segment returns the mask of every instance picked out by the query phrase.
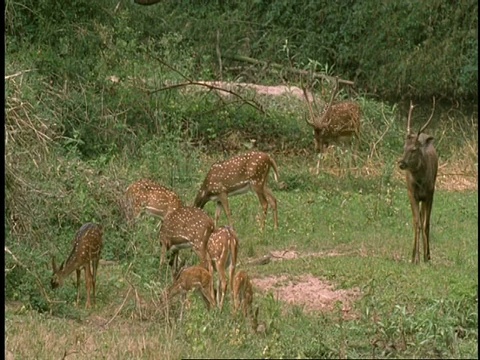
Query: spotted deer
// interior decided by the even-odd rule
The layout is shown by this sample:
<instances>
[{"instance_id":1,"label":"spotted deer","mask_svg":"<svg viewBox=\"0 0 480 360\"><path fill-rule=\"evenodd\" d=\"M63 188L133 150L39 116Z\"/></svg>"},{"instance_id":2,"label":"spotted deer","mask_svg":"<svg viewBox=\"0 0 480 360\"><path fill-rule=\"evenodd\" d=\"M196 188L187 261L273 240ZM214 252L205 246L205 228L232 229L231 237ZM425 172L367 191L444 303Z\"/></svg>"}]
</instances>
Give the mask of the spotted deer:
<instances>
[{"instance_id":1,"label":"spotted deer","mask_svg":"<svg viewBox=\"0 0 480 360\"><path fill-rule=\"evenodd\" d=\"M421 237L423 241L424 262L430 261L430 249L429 245L430 233L430 218L433 202L438 166L438 157L433 144L434 137L423 133L432 120L435 108L435 98L433 98L433 109L430 117L427 121L416 134L410 131L411 118L414 107L411 101L409 111L407 122L407 135L405 140L403 157L399 162L399 168L406 171L406 180L409 199L413 216L414 238L414 244L412 258L412 263L419 263L420 241Z\"/></svg>"},{"instance_id":2,"label":"spotted deer","mask_svg":"<svg viewBox=\"0 0 480 360\"><path fill-rule=\"evenodd\" d=\"M240 308L245 319L249 318L253 331L259 332L261 327L258 323L258 306L253 313L253 288L249 277L246 271L242 270L235 274L233 285L233 312L235 315Z\"/></svg>"},{"instance_id":3,"label":"spotted deer","mask_svg":"<svg viewBox=\"0 0 480 360\"><path fill-rule=\"evenodd\" d=\"M207 309L210 309L216 306L214 292L212 274L202 266L191 266L180 270L176 276L174 282L168 290L168 298L171 299L181 293L184 299L187 292L195 290L199 291L206 305Z\"/></svg>"},{"instance_id":4,"label":"spotted deer","mask_svg":"<svg viewBox=\"0 0 480 360\"><path fill-rule=\"evenodd\" d=\"M163 264L165 257L167 251L172 251L174 257L173 264L173 273L176 273L178 266L178 253L180 249L188 248L192 248L198 256L202 265L212 273L213 269L210 257L208 253L208 240L214 229L214 225L213 221L203 210L193 207L181 207L167 214L164 219L159 232L160 241L162 248L160 264Z\"/></svg>"},{"instance_id":5,"label":"spotted deer","mask_svg":"<svg viewBox=\"0 0 480 360\"><path fill-rule=\"evenodd\" d=\"M194 206L203 208L208 201L217 201L215 216L215 226L217 224L222 208L226 215L230 226L233 226L228 200L228 196L243 194L251 190L256 193L262 207L263 213L261 219L261 229L263 230L269 204L273 208L274 228L278 229L277 201L272 192L267 185L267 180L270 168L273 168L275 181L278 181L278 170L277 165L273 158L266 153L258 151L251 151L244 154L233 157L224 161L218 162L212 165L198 192L194 201Z\"/></svg>"},{"instance_id":6,"label":"spotted deer","mask_svg":"<svg viewBox=\"0 0 480 360\"><path fill-rule=\"evenodd\" d=\"M212 261L218 274L217 291L216 301L220 309L222 309L225 295L227 288L226 267L229 266L229 273L230 291L233 292L233 283L238 251L238 237L234 229L229 226L225 226L216 229L210 236L208 243L208 251Z\"/></svg>"},{"instance_id":7,"label":"spotted deer","mask_svg":"<svg viewBox=\"0 0 480 360\"><path fill-rule=\"evenodd\" d=\"M76 284L77 290L77 306L78 306L80 295L79 289L80 283L81 270L85 269L85 276L87 295L86 307L90 309L90 293L93 292L93 303L95 306L96 288L96 278L97 270L103 244L102 238L103 234L102 226L92 223L86 223L77 231L73 244L73 248L67 260L62 263L57 269L54 257L52 259L53 275L51 279L51 288L55 289L62 285L65 278L75 270L77 280Z\"/></svg>"},{"instance_id":8,"label":"spotted deer","mask_svg":"<svg viewBox=\"0 0 480 360\"><path fill-rule=\"evenodd\" d=\"M141 179L131 184L127 189L125 194L126 206L126 214L127 220L130 224L138 217L143 210L150 214L161 218L162 219L169 213L182 206L182 202L178 195L173 191L149 179Z\"/></svg>"},{"instance_id":9,"label":"spotted deer","mask_svg":"<svg viewBox=\"0 0 480 360\"><path fill-rule=\"evenodd\" d=\"M342 101L334 103L335 97L338 91L338 78L336 78L335 85L329 101L327 105L320 109L316 105L314 97L308 95L306 89L303 87L304 96L307 102L309 112L309 116L305 116L306 123L313 128L314 132L315 149L320 154L317 164L317 173L318 175L320 164L320 158L324 151L331 141L336 142L341 139L355 137L358 143L360 132L360 125L361 111L358 103L351 101ZM316 109L313 109L310 98L311 98Z\"/></svg>"}]
</instances>

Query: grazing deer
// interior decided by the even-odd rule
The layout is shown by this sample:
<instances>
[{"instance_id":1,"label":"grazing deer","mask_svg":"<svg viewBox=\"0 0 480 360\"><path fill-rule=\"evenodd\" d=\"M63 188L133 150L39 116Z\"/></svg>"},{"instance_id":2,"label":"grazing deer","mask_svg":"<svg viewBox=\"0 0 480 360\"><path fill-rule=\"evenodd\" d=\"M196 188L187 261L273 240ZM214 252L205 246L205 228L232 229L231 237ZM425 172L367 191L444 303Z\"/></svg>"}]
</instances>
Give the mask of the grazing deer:
<instances>
[{"instance_id":1,"label":"grazing deer","mask_svg":"<svg viewBox=\"0 0 480 360\"><path fill-rule=\"evenodd\" d=\"M212 261L215 265L215 268L218 273L218 278L217 295L216 299L220 309L222 309L227 286L226 271L226 266L229 266L229 273L230 289L233 294L233 283L238 251L238 237L234 229L229 226L225 226L216 229L210 236L208 243L208 251Z\"/></svg>"},{"instance_id":2,"label":"grazing deer","mask_svg":"<svg viewBox=\"0 0 480 360\"><path fill-rule=\"evenodd\" d=\"M182 202L178 195L173 191L149 179L142 179L133 183L127 188L125 196L126 200L126 216L128 221L131 222L138 217L142 210L144 209L149 213L162 219L169 213L182 206Z\"/></svg>"},{"instance_id":3,"label":"grazing deer","mask_svg":"<svg viewBox=\"0 0 480 360\"><path fill-rule=\"evenodd\" d=\"M90 293L92 288L93 296L93 303L95 306L96 286L96 278L97 270L103 244L102 238L103 232L101 226L91 223L86 223L77 231L73 244L73 248L67 260L63 262L57 270L54 257L52 259L53 275L51 279L51 288L55 289L63 284L63 280L75 270L77 277L77 307L79 302L80 294L79 290L81 270L85 268L85 275L87 295L86 307L90 309Z\"/></svg>"},{"instance_id":4,"label":"grazing deer","mask_svg":"<svg viewBox=\"0 0 480 360\"><path fill-rule=\"evenodd\" d=\"M333 102L338 90L338 78L336 78L335 85L329 101L327 105L323 107L320 111L314 112L305 88L303 88L304 96L307 102L309 113L309 117L304 117L309 126L313 127L314 133L315 149L320 155L317 164L317 175L319 171L320 158L324 151L331 141L337 141L342 138L349 138L353 136L357 138L357 144L360 134L360 121L361 113L359 104L355 102L349 101ZM314 97L312 96L313 102L316 108Z\"/></svg>"},{"instance_id":5,"label":"grazing deer","mask_svg":"<svg viewBox=\"0 0 480 360\"><path fill-rule=\"evenodd\" d=\"M209 237L214 230L214 225L213 221L203 210L193 207L181 207L171 212L164 218L159 233L160 240L162 247L161 259L160 264L164 262L166 252L172 250L174 258L173 265L173 273L177 272L178 262L178 251L183 248L192 248L200 258L202 265L212 273L213 271L211 260L207 249Z\"/></svg>"},{"instance_id":6,"label":"grazing deer","mask_svg":"<svg viewBox=\"0 0 480 360\"><path fill-rule=\"evenodd\" d=\"M244 270L240 270L235 276L233 286L233 300L234 304L233 311L234 315L241 308L244 317L250 320L253 331L259 332L262 326L259 326L258 321L258 306L256 309L254 314L253 309L253 288L249 276Z\"/></svg>"},{"instance_id":7,"label":"grazing deer","mask_svg":"<svg viewBox=\"0 0 480 360\"><path fill-rule=\"evenodd\" d=\"M257 151L251 151L242 155L236 156L224 161L218 162L212 165L194 201L194 206L203 208L207 202L212 200L217 201L215 216L215 226L216 226L222 207L226 215L230 226L233 226L228 200L228 196L236 195L245 193L251 190L256 193L263 209L263 215L261 219L261 229L263 230L265 224L265 220L269 203L273 210L274 220L274 228L278 229L277 201L272 192L267 185L267 179L270 168L273 168L275 181L278 181L278 169L276 163L272 157L266 153Z\"/></svg>"},{"instance_id":8,"label":"grazing deer","mask_svg":"<svg viewBox=\"0 0 480 360\"><path fill-rule=\"evenodd\" d=\"M215 300L213 284L213 280L210 272L203 267L199 266L191 266L180 270L176 276L174 282L168 291L168 298L171 299L181 293L184 299L188 291L197 290L200 292L208 310L216 305Z\"/></svg>"},{"instance_id":9,"label":"grazing deer","mask_svg":"<svg viewBox=\"0 0 480 360\"><path fill-rule=\"evenodd\" d=\"M407 136L405 141L403 157L399 162L400 169L405 170L408 193L412 211L414 232L414 245L412 259L413 263L419 263L419 258L420 236L423 240L424 262L430 261L429 235L430 229L430 217L432 208L438 165L438 157L433 144L434 137L423 133L431 121L435 110L435 98L433 98L433 109L430 117L415 135L410 129L411 117L414 107L411 101L407 123Z\"/></svg>"}]
</instances>

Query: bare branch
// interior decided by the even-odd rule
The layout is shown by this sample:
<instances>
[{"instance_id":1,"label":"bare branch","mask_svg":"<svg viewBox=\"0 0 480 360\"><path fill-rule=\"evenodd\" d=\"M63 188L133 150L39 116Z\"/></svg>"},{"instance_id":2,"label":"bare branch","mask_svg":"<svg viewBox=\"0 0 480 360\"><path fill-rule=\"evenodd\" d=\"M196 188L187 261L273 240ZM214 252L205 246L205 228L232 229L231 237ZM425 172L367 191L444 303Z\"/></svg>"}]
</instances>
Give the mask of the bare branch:
<instances>
[{"instance_id":1,"label":"bare branch","mask_svg":"<svg viewBox=\"0 0 480 360\"><path fill-rule=\"evenodd\" d=\"M5 80L19 76L25 74L23 73L27 73L35 70L37 69L30 69L26 70L20 71L14 74L8 75L5 76Z\"/></svg>"}]
</instances>

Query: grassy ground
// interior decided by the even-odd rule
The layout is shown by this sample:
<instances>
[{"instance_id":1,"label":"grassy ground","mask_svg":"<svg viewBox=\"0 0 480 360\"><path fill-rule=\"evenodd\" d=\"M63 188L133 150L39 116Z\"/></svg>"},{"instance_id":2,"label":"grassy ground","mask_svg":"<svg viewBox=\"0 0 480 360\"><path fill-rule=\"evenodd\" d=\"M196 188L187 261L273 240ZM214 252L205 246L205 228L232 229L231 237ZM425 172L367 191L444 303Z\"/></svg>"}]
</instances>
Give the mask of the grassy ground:
<instances>
[{"instance_id":1,"label":"grassy ground","mask_svg":"<svg viewBox=\"0 0 480 360\"><path fill-rule=\"evenodd\" d=\"M163 296L170 279L166 266L159 269L159 248L154 219L144 216L132 232L122 225L106 224L104 259L111 260L99 266L97 306L94 310L84 310L85 291L83 283L81 306L75 307L74 275L55 293L45 288L49 301L42 312L23 301L6 301L6 348L17 358L160 358L173 359L190 357L225 358L330 358L334 357L357 358L385 357L396 358L468 358L477 357L478 323L477 301L478 277L478 205L477 190L450 191L443 185L437 189L432 217L432 263L415 266L410 263L413 236L410 211L404 184L396 171L388 181L381 177L336 176L325 173L315 176L307 168L312 159L277 156L283 184L270 183L278 200L280 229L274 232L271 214L267 219L266 232L258 231L257 217L260 207L254 194L231 198L231 206L240 240L239 268L246 269L254 279L284 275L292 279L306 273L333 284L335 289L359 289L361 295L353 301L350 317L345 317L341 302L325 312L308 312L299 305L289 305L277 299L273 293L255 289L255 305L260 308L259 320L266 324L266 334L253 334L242 319L231 317L229 297L223 312L216 310L206 313L204 305L195 293L189 296L190 306L184 310L183 321L178 320L180 305L178 301L166 306ZM265 255L271 251L290 249L302 254L317 252L334 252L340 256L323 256L271 262L262 266L246 266L247 259ZM192 203L196 186L176 186L185 203ZM43 287L48 286L47 262L35 270ZM63 234L58 245L65 257L73 234ZM207 158L200 165L203 174L212 160ZM205 210L213 216L214 204L208 203ZM115 257L117 247L123 249L124 258ZM194 256L186 252L187 262L196 262ZM111 164L111 168L120 168L122 164Z\"/></svg>"}]
</instances>

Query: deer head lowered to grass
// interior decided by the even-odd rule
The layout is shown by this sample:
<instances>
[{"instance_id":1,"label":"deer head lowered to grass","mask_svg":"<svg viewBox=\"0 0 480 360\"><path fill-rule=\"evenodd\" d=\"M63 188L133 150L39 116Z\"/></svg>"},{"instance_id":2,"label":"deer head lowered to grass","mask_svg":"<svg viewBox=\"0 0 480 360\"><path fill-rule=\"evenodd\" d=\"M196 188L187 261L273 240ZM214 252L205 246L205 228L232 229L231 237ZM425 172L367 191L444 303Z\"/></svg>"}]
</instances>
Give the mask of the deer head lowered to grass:
<instances>
[{"instance_id":1,"label":"deer head lowered to grass","mask_svg":"<svg viewBox=\"0 0 480 360\"><path fill-rule=\"evenodd\" d=\"M77 232L73 242L73 248L67 260L61 263L60 268L56 267L54 256L52 259L53 275L51 279L51 288L55 289L63 284L63 280L75 270L77 280L76 284L77 290L77 304L78 306L80 294L79 291L81 270L85 269L85 275L87 294L86 308L90 308L90 292L93 291L93 302L95 306L96 276L103 243L102 237L103 233L101 226L91 223L86 223Z\"/></svg>"},{"instance_id":2,"label":"deer head lowered to grass","mask_svg":"<svg viewBox=\"0 0 480 360\"><path fill-rule=\"evenodd\" d=\"M187 292L195 290L199 291L203 299L208 310L216 306L215 299L212 275L204 267L198 266L190 266L182 269L176 274L174 282L168 290L168 298L171 299L180 293L185 298Z\"/></svg>"},{"instance_id":3,"label":"deer head lowered to grass","mask_svg":"<svg viewBox=\"0 0 480 360\"><path fill-rule=\"evenodd\" d=\"M413 263L419 263L419 256L420 238L424 239L423 240L424 262L430 261L430 249L429 245L430 237L430 220L438 168L438 157L433 144L434 137L423 133L431 121L435 110L435 98L433 98L433 109L430 117L427 121L416 134L410 131L411 118L414 106L411 101L407 123L407 135L405 140L403 157L399 162L399 168L406 171L406 180L409 199L413 216L414 238L414 243L412 259Z\"/></svg>"},{"instance_id":4,"label":"deer head lowered to grass","mask_svg":"<svg viewBox=\"0 0 480 360\"><path fill-rule=\"evenodd\" d=\"M203 266L213 274L213 268L207 246L209 238L214 230L214 221L202 210L195 207L180 207L167 215L164 219L159 232L159 236L162 247L160 264L164 263L166 252L170 250L173 252L173 274L177 272L178 268L178 251L183 248L192 248L198 256Z\"/></svg>"},{"instance_id":5,"label":"deer head lowered to grass","mask_svg":"<svg viewBox=\"0 0 480 360\"><path fill-rule=\"evenodd\" d=\"M304 117L309 126L313 127L314 133L315 148L318 153L322 155L326 146L331 142L335 142L342 138L346 138L357 137L357 143L360 135L360 125L361 111L358 103L351 101L342 101L334 103L335 97L338 91L338 78L336 78L335 85L328 104L319 110L312 95L312 99L315 109L312 108L306 89L303 87L304 96L307 102L309 112L309 116ZM317 160L317 173L318 175L320 159Z\"/></svg>"},{"instance_id":6,"label":"deer head lowered to grass","mask_svg":"<svg viewBox=\"0 0 480 360\"><path fill-rule=\"evenodd\" d=\"M261 222L261 229L264 228L266 216L269 204L273 208L274 228L278 229L277 201L272 192L267 185L267 180L270 168L273 168L275 180L278 181L278 170L277 165L273 158L266 153L258 151L251 151L244 154L236 156L224 161L218 162L212 165L198 192L193 205L202 209L207 202L213 200L217 202L215 214L215 226L216 226L222 207L226 214L230 226L233 226L228 201L228 196L236 195L245 193L251 190L256 193L261 204L263 211Z\"/></svg>"},{"instance_id":7,"label":"deer head lowered to grass","mask_svg":"<svg viewBox=\"0 0 480 360\"><path fill-rule=\"evenodd\" d=\"M258 313L259 309L257 306L254 312L253 309L253 287L249 276L247 272L241 269L235 276L233 284L233 307L232 311L235 316L238 310L241 310L245 319L249 319L252 330L257 333L265 333L265 323L258 323Z\"/></svg>"}]
</instances>

